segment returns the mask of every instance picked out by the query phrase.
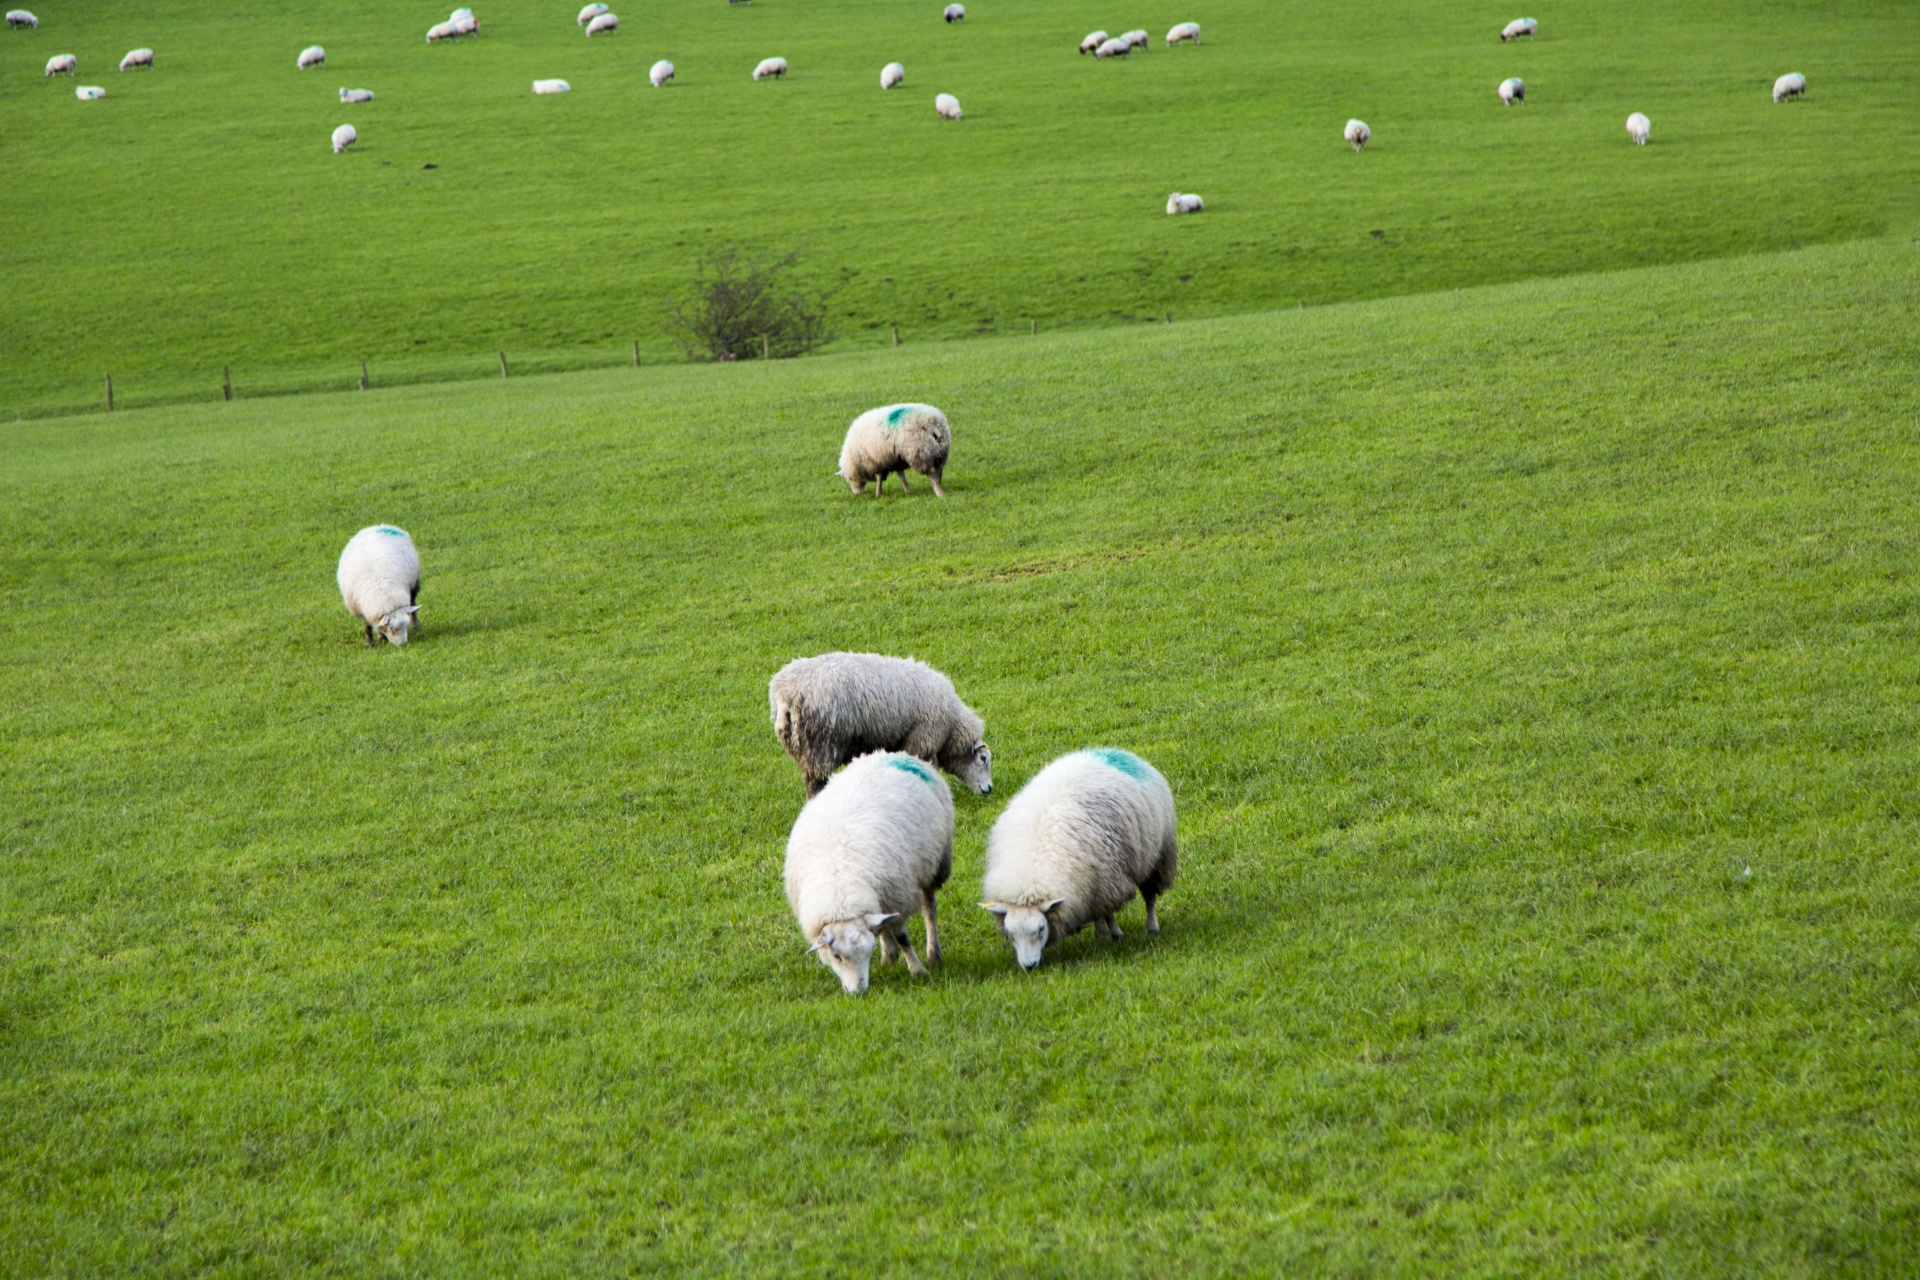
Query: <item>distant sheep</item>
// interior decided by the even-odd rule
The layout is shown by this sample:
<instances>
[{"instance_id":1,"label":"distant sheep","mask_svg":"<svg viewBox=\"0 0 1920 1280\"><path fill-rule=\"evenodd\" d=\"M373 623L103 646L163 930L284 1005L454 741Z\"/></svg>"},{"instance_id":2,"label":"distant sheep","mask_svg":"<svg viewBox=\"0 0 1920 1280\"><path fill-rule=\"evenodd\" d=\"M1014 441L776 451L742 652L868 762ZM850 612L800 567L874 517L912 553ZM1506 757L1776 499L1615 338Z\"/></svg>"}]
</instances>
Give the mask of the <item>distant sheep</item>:
<instances>
[{"instance_id":1,"label":"distant sheep","mask_svg":"<svg viewBox=\"0 0 1920 1280\"><path fill-rule=\"evenodd\" d=\"M1780 77L1775 81L1772 92L1772 98L1775 103L1792 98L1804 98L1807 87L1806 77L1799 73L1790 73Z\"/></svg>"},{"instance_id":2,"label":"distant sheep","mask_svg":"<svg viewBox=\"0 0 1920 1280\"><path fill-rule=\"evenodd\" d=\"M1134 47L1122 38L1114 37L1102 43L1094 52L1096 59L1128 56Z\"/></svg>"},{"instance_id":3,"label":"distant sheep","mask_svg":"<svg viewBox=\"0 0 1920 1280\"><path fill-rule=\"evenodd\" d=\"M880 74L880 83L883 90L888 90L901 84L904 80L904 65L898 62L892 62L885 65Z\"/></svg>"},{"instance_id":4,"label":"distant sheep","mask_svg":"<svg viewBox=\"0 0 1920 1280\"><path fill-rule=\"evenodd\" d=\"M783 878L790 905L811 952L837 975L847 995L865 992L877 934L884 962L903 954L910 973L922 977L929 971L912 949L904 918L918 909L925 920L927 961L939 962L936 893L950 878L954 808L948 784L920 760L902 753L873 753L854 760L805 805L794 824L787 845Z\"/></svg>"},{"instance_id":5,"label":"distant sheep","mask_svg":"<svg viewBox=\"0 0 1920 1280\"><path fill-rule=\"evenodd\" d=\"M341 124L331 134L332 149L335 154L341 154L357 142L357 131L352 124Z\"/></svg>"},{"instance_id":6,"label":"distant sheep","mask_svg":"<svg viewBox=\"0 0 1920 1280\"><path fill-rule=\"evenodd\" d=\"M949 24L965 20L966 15L964 6L958 3L953 3L946 6L944 13L944 20Z\"/></svg>"},{"instance_id":7,"label":"distant sheep","mask_svg":"<svg viewBox=\"0 0 1920 1280\"><path fill-rule=\"evenodd\" d=\"M1646 145L1650 135L1650 121L1647 116L1636 111L1628 117L1626 123L1626 130L1633 142L1638 145L1642 146Z\"/></svg>"},{"instance_id":8,"label":"distant sheep","mask_svg":"<svg viewBox=\"0 0 1920 1280\"><path fill-rule=\"evenodd\" d=\"M38 17L31 12L21 9L7 11L5 18L7 26L11 28L37 28L39 24Z\"/></svg>"},{"instance_id":9,"label":"distant sheep","mask_svg":"<svg viewBox=\"0 0 1920 1280\"><path fill-rule=\"evenodd\" d=\"M311 67L324 65L326 54L324 48L316 45L303 49L298 56L297 66L301 71Z\"/></svg>"},{"instance_id":10,"label":"distant sheep","mask_svg":"<svg viewBox=\"0 0 1920 1280\"><path fill-rule=\"evenodd\" d=\"M1183 42L1191 42L1198 45L1200 36L1200 29L1198 24L1193 22L1185 22L1176 25L1170 29L1166 37L1166 43L1169 48Z\"/></svg>"},{"instance_id":11,"label":"distant sheep","mask_svg":"<svg viewBox=\"0 0 1920 1280\"><path fill-rule=\"evenodd\" d=\"M937 113L943 118L956 121L962 119L962 111L957 98L950 94L942 93L936 96L935 104ZM904 473L901 481L905 484Z\"/></svg>"},{"instance_id":12,"label":"distant sheep","mask_svg":"<svg viewBox=\"0 0 1920 1280\"><path fill-rule=\"evenodd\" d=\"M1133 47L1144 50L1148 48L1150 43L1148 32L1143 29L1136 29L1122 34L1119 38Z\"/></svg>"},{"instance_id":13,"label":"distant sheep","mask_svg":"<svg viewBox=\"0 0 1920 1280\"><path fill-rule=\"evenodd\" d=\"M1500 32L1500 40L1504 43L1525 36L1531 40L1537 35L1538 23L1534 18L1521 18L1509 22Z\"/></svg>"},{"instance_id":14,"label":"distant sheep","mask_svg":"<svg viewBox=\"0 0 1920 1280\"><path fill-rule=\"evenodd\" d=\"M138 48L128 52L119 63L119 71L124 72L135 68L144 67L151 69L154 63L154 51L149 48Z\"/></svg>"},{"instance_id":15,"label":"distant sheep","mask_svg":"<svg viewBox=\"0 0 1920 1280\"><path fill-rule=\"evenodd\" d=\"M675 78L675 68L671 61L661 60L653 64L649 72L649 79L652 87L659 88Z\"/></svg>"},{"instance_id":16,"label":"distant sheep","mask_svg":"<svg viewBox=\"0 0 1920 1280\"><path fill-rule=\"evenodd\" d=\"M1357 119L1350 119L1346 124L1343 136L1356 153L1362 151L1370 139L1370 127L1364 122Z\"/></svg>"},{"instance_id":17,"label":"distant sheep","mask_svg":"<svg viewBox=\"0 0 1920 1280\"><path fill-rule=\"evenodd\" d=\"M982 907L995 915L1023 970L1038 966L1045 948L1093 922L1097 935L1121 938L1114 914L1138 893L1145 899L1147 932L1159 934L1156 899L1170 888L1178 874L1175 805L1166 780L1153 766L1130 752L1099 747L1064 756L1048 765L1009 803L989 832Z\"/></svg>"},{"instance_id":18,"label":"distant sheep","mask_svg":"<svg viewBox=\"0 0 1920 1280\"><path fill-rule=\"evenodd\" d=\"M561 94L570 92L570 84L564 79L553 78L536 80L532 83L532 92L536 95Z\"/></svg>"},{"instance_id":19,"label":"distant sheep","mask_svg":"<svg viewBox=\"0 0 1920 1280\"><path fill-rule=\"evenodd\" d=\"M604 3L592 3L582 7L577 16L577 25L584 27L595 17L608 12L610 7Z\"/></svg>"},{"instance_id":20,"label":"distant sheep","mask_svg":"<svg viewBox=\"0 0 1920 1280\"><path fill-rule=\"evenodd\" d=\"M1204 211L1204 201L1196 194L1175 192L1170 194L1166 206L1166 214L1171 215L1190 214Z\"/></svg>"},{"instance_id":21,"label":"distant sheep","mask_svg":"<svg viewBox=\"0 0 1920 1280\"><path fill-rule=\"evenodd\" d=\"M448 22L452 27L456 36L469 36L477 34L479 25L477 19L468 11L467 13L458 13L454 16L449 18Z\"/></svg>"},{"instance_id":22,"label":"distant sheep","mask_svg":"<svg viewBox=\"0 0 1920 1280\"><path fill-rule=\"evenodd\" d=\"M1523 81L1515 76L1502 81L1497 90L1498 94L1504 105L1509 106L1516 102L1524 104L1525 92Z\"/></svg>"},{"instance_id":23,"label":"distant sheep","mask_svg":"<svg viewBox=\"0 0 1920 1280\"><path fill-rule=\"evenodd\" d=\"M1078 47L1081 54L1093 53L1110 38L1107 32L1103 30L1096 30L1083 38Z\"/></svg>"},{"instance_id":24,"label":"distant sheep","mask_svg":"<svg viewBox=\"0 0 1920 1280\"><path fill-rule=\"evenodd\" d=\"M101 86L81 86L76 88L75 95L80 100L87 101L100 99L106 97L106 91Z\"/></svg>"},{"instance_id":25,"label":"distant sheep","mask_svg":"<svg viewBox=\"0 0 1920 1280\"><path fill-rule=\"evenodd\" d=\"M958 697L949 678L922 662L877 654L834 652L791 662L774 675L769 684L770 715L777 738L801 770L808 796L819 794L836 768L871 751L903 751L951 774L982 796L992 790L991 752L983 740L984 722Z\"/></svg>"},{"instance_id":26,"label":"distant sheep","mask_svg":"<svg viewBox=\"0 0 1920 1280\"><path fill-rule=\"evenodd\" d=\"M907 403L872 409L858 416L846 431L837 472L858 495L868 481L873 481L875 496L879 497L889 475L898 474L903 492L911 492L905 473L910 469L928 477L936 496L945 497L940 482L951 448L951 426L942 411L930 405ZM959 119L959 103L943 93L935 100L941 115ZM952 115L948 116L946 104L951 103Z\"/></svg>"},{"instance_id":27,"label":"distant sheep","mask_svg":"<svg viewBox=\"0 0 1920 1280\"><path fill-rule=\"evenodd\" d=\"M607 12L596 16L590 20L585 29L585 34L589 39L598 34L617 33L619 22L617 15Z\"/></svg>"},{"instance_id":28,"label":"distant sheep","mask_svg":"<svg viewBox=\"0 0 1920 1280\"><path fill-rule=\"evenodd\" d=\"M59 54L49 59L46 65L45 74L47 78L59 74L77 75L77 59L75 55L69 54Z\"/></svg>"},{"instance_id":29,"label":"distant sheep","mask_svg":"<svg viewBox=\"0 0 1920 1280\"><path fill-rule=\"evenodd\" d=\"M350 89L342 87L339 91L339 100L344 104L362 103L374 101L374 95L372 91L361 89Z\"/></svg>"},{"instance_id":30,"label":"distant sheep","mask_svg":"<svg viewBox=\"0 0 1920 1280\"><path fill-rule=\"evenodd\" d=\"M766 78L782 78L787 74L788 66L786 59L782 57L772 57L763 60L756 66L751 77L756 81Z\"/></svg>"},{"instance_id":31,"label":"distant sheep","mask_svg":"<svg viewBox=\"0 0 1920 1280\"><path fill-rule=\"evenodd\" d=\"M441 22L433 25L428 29L425 39L428 44L455 37L458 33L453 23L449 22Z\"/></svg>"},{"instance_id":32,"label":"distant sheep","mask_svg":"<svg viewBox=\"0 0 1920 1280\"><path fill-rule=\"evenodd\" d=\"M347 612L363 622L368 645L376 648L381 637L396 645L405 645L417 623L415 618L421 578L418 551L407 532L390 525L375 525L359 531L343 549L336 577ZM341 151L340 134L346 132L351 143L352 126L344 125L335 131L336 151Z\"/></svg>"}]
</instances>

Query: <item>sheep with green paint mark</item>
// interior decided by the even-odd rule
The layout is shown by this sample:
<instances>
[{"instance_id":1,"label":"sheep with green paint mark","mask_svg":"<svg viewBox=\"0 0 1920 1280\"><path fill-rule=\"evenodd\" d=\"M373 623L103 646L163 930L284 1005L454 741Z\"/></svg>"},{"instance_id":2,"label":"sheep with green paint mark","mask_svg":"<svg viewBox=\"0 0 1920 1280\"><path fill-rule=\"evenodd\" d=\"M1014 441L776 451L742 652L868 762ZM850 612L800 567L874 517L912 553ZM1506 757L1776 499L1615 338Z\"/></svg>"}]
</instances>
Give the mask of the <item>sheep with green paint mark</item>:
<instances>
[{"instance_id":1,"label":"sheep with green paint mark","mask_svg":"<svg viewBox=\"0 0 1920 1280\"><path fill-rule=\"evenodd\" d=\"M936 496L944 497L941 481L951 448L951 427L944 413L931 405L908 403L881 407L863 413L851 423L845 438L837 472L858 495L870 480L878 498L888 476L898 474L902 491L911 492L905 473L910 469L928 477Z\"/></svg>"},{"instance_id":2,"label":"sheep with green paint mark","mask_svg":"<svg viewBox=\"0 0 1920 1280\"><path fill-rule=\"evenodd\" d=\"M1093 923L1099 935L1121 938L1114 914L1138 893L1144 898L1148 933L1160 932L1155 900L1172 885L1178 871L1174 799L1166 780L1152 765L1128 751L1096 747L1062 757L1047 766L1011 801L989 833L982 907L995 915L1023 970L1037 967L1047 946Z\"/></svg>"},{"instance_id":3,"label":"sheep with green paint mark","mask_svg":"<svg viewBox=\"0 0 1920 1280\"><path fill-rule=\"evenodd\" d=\"M418 596L421 580L419 555L408 533L392 525L375 525L359 531L344 547L336 577L347 612L363 622L368 645L376 648L380 637L395 645L406 645L411 629L417 628Z\"/></svg>"}]
</instances>

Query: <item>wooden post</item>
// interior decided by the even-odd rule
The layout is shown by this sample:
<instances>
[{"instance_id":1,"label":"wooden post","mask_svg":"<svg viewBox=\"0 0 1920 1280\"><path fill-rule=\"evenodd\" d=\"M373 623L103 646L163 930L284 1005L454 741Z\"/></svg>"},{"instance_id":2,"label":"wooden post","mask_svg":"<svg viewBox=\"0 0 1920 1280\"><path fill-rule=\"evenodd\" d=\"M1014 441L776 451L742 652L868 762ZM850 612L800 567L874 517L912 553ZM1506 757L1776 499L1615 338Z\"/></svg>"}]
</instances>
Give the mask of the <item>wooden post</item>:
<instances>
[{"instance_id":1,"label":"wooden post","mask_svg":"<svg viewBox=\"0 0 1920 1280\"><path fill-rule=\"evenodd\" d=\"M640 367L641 363L640 350L638 341L634 340L632 344L632 355L634 367Z\"/></svg>"},{"instance_id":2,"label":"wooden post","mask_svg":"<svg viewBox=\"0 0 1920 1280\"><path fill-rule=\"evenodd\" d=\"M369 378L368 374L367 361L363 358L361 362L360 390L365 391L369 390Z\"/></svg>"},{"instance_id":3,"label":"wooden post","mask_svg":"<svg viewBox=\"0 0 1920 1280\"><path fill-rule=\"evenodd\" d=\"M892 345L897 348L901 343L898 326L897 323L892 325Z\"/></svg>"},{"instance_id":4,"label":"wooden post","mask_svg":"<svg viewBox=\"0 0 1920 1280\"><path fill-rule=\"evenodd\" d=\"M114 400L112 382L110 373L105 375L106 407L111 412L114 408Z\"/></svg>"},{"instance_id":5,"label":"wooden post","mask_svg":"<svg viewBox=\"0 0 1920 1280\"><path fill-rule=\"evenodd\" d=\"M499 358L501 373L503 380L509 377L508 364L507 359L503 350L499 352Z\"/></svg>"},{"instance_id":6,"label":"wooden post","mask_svg":"<svg viewBox=\"0 0 1920 1280\"><path fill-rule=\"evenodd\" d=\"M762 336L763 360L770 360L770 345L768 336L764 334Z\"/></svg>"},{"instance_id":7,"label":"wooden post","mask_svg":"<svg viewBox=\"0 0 1920 1280\"><path fill-rule=\"evenodd\" d=\"M1169 311L1164 314L1164 322L1171 324L1171 315Z\"/></svg>"},{"instance_id":8,"label":"wooden post","mask_svg":"<svg viewBox=\"0 0 1920 1280\"><path fill-rule=\"evenodd\" d=\"M1030 320L1030 336L1037 336L1037 319L1033 320Z\"/></svg>"},{"instance_id":9,"label":"wooden post","mask_svg":"<svg viewBox=\"0 0 1920 1280\"><path fill-rule=\"evenodd\" d=\"M232 391L230 373L230 366L223 366L223 399L230 402L232 398Z\"/></svg>"}]
</instances>

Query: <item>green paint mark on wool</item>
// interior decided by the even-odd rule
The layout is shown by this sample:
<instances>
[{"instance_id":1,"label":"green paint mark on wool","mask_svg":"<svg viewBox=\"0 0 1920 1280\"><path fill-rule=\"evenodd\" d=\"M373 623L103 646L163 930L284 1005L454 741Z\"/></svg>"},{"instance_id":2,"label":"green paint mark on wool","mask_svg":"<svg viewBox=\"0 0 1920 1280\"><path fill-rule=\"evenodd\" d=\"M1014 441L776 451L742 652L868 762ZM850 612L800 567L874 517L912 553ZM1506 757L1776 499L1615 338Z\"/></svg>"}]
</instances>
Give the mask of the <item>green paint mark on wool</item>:
<instances>
[{"instance_id":1,"label":"green paint mark on wool","mask_svg":"<svg viewBox=\"0 0 1920 1280\"><path fill-rule=\"evenodd\" d=\"M1138 780L1146 781L1150 776L1149 768L1141 758L1127 751L1111 748L1091 748L1084 752L1113 768Z\"/></svg>"},{"instance_id":2,"label":"green paint mark on wool","mask_svg":"<svg viewBox=\"0 0 1920 1280\"><path fill-rule=\"evenodd\" d=\"M395 527L388 525L374 526L378 532L390 536L406 536L403 531Z\"/></svg>"},{"instance_id":3,"label":"green paint mark on wool","mask_svg":"<svg viewBox=\"0 0 1920 1280\"><path fill-rule=\"evenodd\" d=\"M939 779L927 765L915 758L901 756L892 758L888 762L891 767L910 774L919 778L930 785L938 785Z\"/></svg>"},{"instance_id":4,"label":"green paint mark on wool","mask_svg":"<svg viewBox=\"0 0 1920 1280\"><path fill-rule=\"evenodd\" d=\"M898 430L902 422L909 414L919 411L932 411L931 406L910 403L893 406L887 412L885 420L885 429L889 431Z\"/></svg>"}]
</instances>

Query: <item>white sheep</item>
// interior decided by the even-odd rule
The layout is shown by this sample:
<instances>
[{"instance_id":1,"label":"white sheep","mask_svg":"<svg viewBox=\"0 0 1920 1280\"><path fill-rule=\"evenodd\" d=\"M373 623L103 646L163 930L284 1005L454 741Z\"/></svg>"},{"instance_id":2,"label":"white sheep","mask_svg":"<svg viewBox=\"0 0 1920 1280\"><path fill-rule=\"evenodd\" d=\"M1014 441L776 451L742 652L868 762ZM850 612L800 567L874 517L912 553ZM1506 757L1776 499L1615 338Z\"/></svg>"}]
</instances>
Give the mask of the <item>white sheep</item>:
<instances>
[{"instance_id":1,"label":"white sheep","mask_svg":"<svg viewBox=\"0 0 1920 1280\"><path fill-rule=\"evenodd\" d=\"M962 119L962 111L957 98L950 94L942 93L936 96L935 104L937 113L943 118L956 121ZM902 476L902 484L905 485L904 472Z\"/></svg>"},{"instance_id":2,"label":"white sheep","mask_svg":"<svg viewBox=\"0 0 1920 1280\"><path fill-rule=\"evenodd\" d=\"M948 677L918 660L866 653L834 652L791 662L774 675L769 684L770 715L777 738L800 768L809 797L818 793L836 768L871 751L903 751L950 773L982 796L992 790L991 751L983 741L984 721L959 699Z\"/></svg>"},{"instance_id":3,"label":"white sheep","mask_svg":"<svg viewBox=\"0 0 1920 1280\"><path fill-rule=\"evenodd\" d=\"M570 84L564 79L553 78L536 80L532 83L532 92L536 95L561 94L570 92Z\"/></svg>"},{"instance_id":4,"label":"white sheep","mask_svg":"<svg viewBox=\"0 0 1920 1280\"><path fill-rule=\"evenodd\" d=\"M1096 30L1083 38L1078 47L1081 54L1087 54L1095 51L1110 38L1108 33L1103 30Z\"/></svg>"},{"instance_id":5,"label":"white sheep","mask_svg":"<svg viewBox=\"0 0 1920 1280\"><path fill-rule=\"evenodd\" d=\"M952 3L947 5L944 11L944 20L949 24L965 20L966 13L964 6L958 3Z\"/></svg>"},{"instance_id":6,"label":"white sheep","mask_svg":"<svg viewBox=\"0 0 1920 1280\"><path fill-rule=\"evenodd\" d=\"M1502 81L1498 88L1497 92L1504 105L1509 106L1516 102L1524 104L1525 92L1523 81L1516 76Z\"/></svg>"},{"instance_id":7,"label":"white sheep","mask_svg":"<svg viewBox=\"0 0 1920 1280\"><path fill-rule=\"evenodd\" d=\"M1165 778L1150 764L1128 751L1097 747L1064 756L1048 765L1009 803L989 832L982 906L996 916L1023 969L1039 965L1045 947L1093 923L1099 936L1122 937L1113 915L1138 893L1144 898L1148 933L1159 934L1156 899L1171 887L1178 871L1174 800Z\"/></svg>"},{"instance_id":8,"label":"white sheep","mask_svg":"<svg viewBox=\"0 0 1920 1280\"><path fill-rule=\"evenodd\" d=\"M75 95L80 100L87 101L100 99L106 97L106 91L101 86L81 86L76 88Z\"/></svg>"},{"instance_id":9,"label":"white sheep","mask_svg":"<svg viewBox=\"0 0 1920 1280\"><path fill-rule=\"evenodd\" d=\"M449 17L448 23L456 36L466 36L477 35L479 25L476 18L469 13Z\"/></svg>"},{"instance_id":10,"label":"white sheep","mask_svg":"<svg viewBox=\"0 0 1920 1280\"><path fill-rule=\"evenodd\" d=\"M1136 29L1124 33L1118 38L1125 41L1131 46L1144 50L1148 48L1150 44L1148 32L1144 29Z\"/></svg>"},{"instance_id":11,"label":"white sheep","mask_svg":"<svg viewBox=\"0 0 1920 1280\"><path fill-rule=\"evenodd\" d=\"M336 577L347 612L363 622L368 645L376 648L380 637L395 645L406 645L411 629L417 628L418 596L420 585L420 558L408 533L391 525L375 525L359 531L343 549ZM335 131L336 151L341 150L340 133L353 134L350 125Z\"/></svg>"},{"instance_id":12,"label":"white sheep","mask_svg":"<svg viewBox=\"0 0 1920 1280\"><path fill-rule=\"evenodd\" d=\"M1800 73L1790 73L1779 77L1775 82L1772 91L1772 98L1775 103L1791 98L1804 98L1807 87L1806 77Z\"/></svg>"},{"instance_id":13,"label":"white sheep","mask_svg":"<svg viewBox=\"0 0 1920 1280\"><path fill-rule=\"evenodd\" d=\"M649 72L649 79L652 87L659 88L675 78L675 68L673 62L663 59L653 64Z\"/></svg>"},{"instance_id":14,"label":"white sheep","mask_svg":"<svg viewBox=\"0 0 1920 1280\"><path fill-rule=\"evenodd\" d=\"M1122 38L1114 37L1102 43L1094 52L1096 59L1128 56L1134 47Z\"/></svg>"},{"instance_id":15,"label":"white sheep","mask_svg":"<svg viewBox=\"0 0 1920 1280\"><path fill-rule=\"evenodd\" d=\"M911 974L924 977L928 971L912 948L904 917L919 909L925 921L927 961L939 963L936 894L950 876L954 810L950 790L938 774L910 754L882 752L864 755L852 762L805 805L792 827L786 850L784 880L787 896L809 950L838 976L847 994L858 995L867 990L872 951L878 934L884 962L903 954Z\"/></svg>"},{"instance_id":16,"label":"white sheep","mask_svg":"<svg viewBox=\"0 0 1920 1280\"><path fill-rule=\"evenodd\" d=\"M837 474L847 481L855 494L861 493L867 481L873 481L875 496L879 497L889 475L898 474L903 492L911 492L905 473L910 469L927 476L937 497L945 497L940 481L951 449L951 427L943 412L929 404L903 403L872 409L858 416L850 425L843 442ZM944 93L935 100L942 116L959 119L959 104Z\"/></svg>"},{"instance_id":17,"label":"white sheep","mask_svg":"<svg viewBox=\"0 0 1920 1280\"><path fill-rule=\"evenodd\" d=\"M11 28L25 27L32 28L37 28L39 24L37 16L30 12L22 9L16 9L6 12L5 19L7 26Z\"/></svg>"},{"instance_id":18,"label":"white sheep","mask_svg":"<svg viewBox=\"0 0 1920 1280\"><path fill-rule=\"evenodd\" d=\"M605 3L591 3L584 6L579 12L576 19L577 25L585 27L594 17L609 12L609 5Z\"/></svg>"},{"instance_id":19,"label":"white sheep","mask_svg":"<svg viewBox=\"0 0 1920 1280\"><path fill-rule=\"evenodd\" d=\"M428 44L451 38L458 34L454 25L450 22L441 22L433 25L428 29L425 39Z\"/></svg>"},{"instance_id":20,"label":"white sheep","mask_svg":"<svg viewBox=\"0 0 1920 1280\"><path fill-rule=\"evenodd\" d=\"M897 86L904 82L904 65L898 62L889 62L882 70L880 74L880 81L883 91Z\"/></svg>"},{"instance_id":21,"label":"white sheep","mask_svg":"<svg viewBox=\"0 0 1920 1280\"><path fill-rule=\"evenodd\" d=\"M303 49L298 56L297 65L298 69L304 70L310 67L324 65L326 54L324 48L316 45Z\"/></svg>"},{"instance_id":22,"label":"white sheep","mask_svg":"<svg viewBox=\"0 0 1920 1280\"><path fill-rule=\"evenodd\" d=\"M589 39L598 34L617 33L619 22L617 15L607 12L596 16L589 21L585 30L585 34Z\"/></svg>"},{"instance_id":23,"label":"white sheep","mask_svg":"<svg viewBox=\"0 0 1920 1280\"><path fill-rule=\"evenodd\" d=\"M1642 146L1646 145L1650 134L1650 119L1642 113L1636 112L1627 117L1626 130L1633 142L1638 145Z\"/></svg>"},{"instance_id":24,"label":"white sheep","mask_svg":"<svg viewBox=\"0 0 1920 1280\"><path fill-rule=\"evenodd\" d=\"M1204 211L1204 202L1198 194L1176 192L1169 195L1165 212L1170 215L1190 214Z\"/></svg>"},{"instance_id":25,"label":"white sheep","mask_svg":"<svg viewBox=\"0 0 1920 1280\"><path fill-rule=\"evenodd\" d=\"M331 134L332 147L335 154L341 154L357 142L357 131L352 124L341 124Z\"/></svg>"},{"instance_id":26,"label":"white sheep","mask_svg":"<svg viewBox=\"0 0 1920 1280\"><path fill-rule=\"evenodd\" d=\"M1180 43L1189 41L1197 45L1200 38L1200 29L1199 24L1192 22L1183 22L1171 28L1166 37L1166 43L1168 47L1172 47Z\"/></svg>"},{"instance_id":27,"label":"white sheep","mask_svg":"<svg viewBox=\"0 0 1920 1280\"><path fill-rule=\"evenodd\" d=\"M46 65L45 76L51 77L57 74L77 75L77 57L72 54L59 54L49 59Z\"/></svg>"},{"instance_id":28,"label":"white sheep","mask_svg":"<svg viewBox=\"0 0 1920 1280\"><path fill-rule=\"evenodd\" d=\"M1364 122L1356 118L1346 122L1343 136L1356 152L1362 151L1370 139L1370 127Z\"/></svg>"},{"instance_id":29,"label":"white sheep","mask_svg":"<svg viewBox=\"0 0 1920 1280\"><path fill-rule=\"evenodd\" d=\"M783 78L787 73L788 67L787 60L783 57L771 57L762 60L754 69L751 77L756 81L766 78Z\"/></svg>"},{"instance_id":30,"label":"white sheep","mask_svg":"<svg viewBox=\"0 0 1920 1280\"><path fill-rule=\"evenodd\" d=\"M152 49L143 47L129 51L119 63L119 70L123 72L140 67L152 68L154 61L154 53Z\"/></svg>"},{"instance_id":31,"label":"white sheep","mask_svg":"<svg viewBox=\"0 0 1920 1280\"><path fill-rule=\"evenodd\" d=\"M344 104L371 102L375 99L373 92L365 89L350 89L342 87L339 91L339 100Z\"/></svg>"},{"instance_id":32,"label":"white sheep","mask_svg":"<svg viewBox=\"0 0 1920 1280\"><path fill-rule=\"evenodd\" d=\"M1537 35L1538 23L1534 18L1522 18L1511 21L1501 30L1500 39L1503 43L1517 39L1523 35L1531 40Z\"/></svg>"}]
</instances>

